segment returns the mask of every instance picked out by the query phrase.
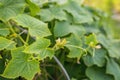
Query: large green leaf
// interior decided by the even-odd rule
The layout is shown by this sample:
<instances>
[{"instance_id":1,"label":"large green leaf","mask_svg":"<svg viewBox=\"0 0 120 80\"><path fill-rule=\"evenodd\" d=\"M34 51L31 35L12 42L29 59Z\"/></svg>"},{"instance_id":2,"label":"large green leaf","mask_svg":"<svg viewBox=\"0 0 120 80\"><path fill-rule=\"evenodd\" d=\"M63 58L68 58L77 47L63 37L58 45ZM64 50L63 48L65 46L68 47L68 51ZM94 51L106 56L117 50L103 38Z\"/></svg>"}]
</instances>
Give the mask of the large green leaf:
<instances>
[{"instance_id":1,"label":"large green leaf","mask_svg":"<svg viewBox=\"0 0 120 80\"><path fill-rule=\"evenodd\" d=\"M56 6L46 9L42 9L39 14L40 14L41 19L44 21L50 21L54 19L57 19L61 21L62 20L66 20L66 15L64 11L58 6Z\"/></svg>"},{"instance_id":2,"label":"large green leaf","mask_svg":"<svg viewBox=\"0 0 120 80\"><path fill-rule=\"evenodd\" d=\"M30 57L31 55L23 53L24 47L21 47L17 48L13 50L12 50L11 54L12 52L12 59L8 64L3 74L2 75L3 77L10 78L15 78L21 76L27 79L28 80L32 80L35 74L39 72L40 72L39 65L39 61L33 60L30 59Z\"/></svg>"},{"instance_id":3,"label":"large green leaf","mask_svg":"<svg viewBox=\"0 0 120 80\"><path fill-rule=\"evenodd\" d=\"M0 37L0 50L6 49L9 50L15 48L16 43L3 37Z\"/></svg>"},{"instance_id":4,"label":"large green leaf","mask_svg":"<svg viewBox=\"0 0 120 80\"><path fill-rule=\"evenodd\" d=\"M3 36L8 36L6 35L10 34L9 28L4 24L0 23L0 35Z\"/></svg>"},{"instance_id":5,"label":"large green leaf","mask_svg":"<svg viewBox=\"0 0 120 80\"><path fill-rule=\"evenodd\" d=\"M86 71L86 75L91 79L89 80L114 80L112 76L105 74L105 69L103 68L101 68L93 66L94 67L88 67ZM119 79L118 78L118 80L119 80Z\"/></svg>"},{"instance_id":6,"label":"large green leaf","mask_svg":"<svg viewBox=\"0 0 120 80\"><path fill-rule=\"evenodd\" d=\"M116 80L120 80L120 75L119 77L120 71L120 65L117 65L119 64L112 59L107 59L107 63L106 72L109 74L113 75L115 79Z\"/></svg>"},{"instance_id":7,"label":"large green leaf","mask_svg":"<svg viewBox=\"0 0 120 80\"><path fill-rule=\"evenodd\" d=\"M30 35L38 37L43 37L51 35L51 34L47 26L48 25L43 22L35 18L28 15L22 14L20 15L19 15L15 18L13 19L19 24L17 25L21 25L23 27L28 28Z\"/></svg>"},{"instance_id":8,"label":"large green leaf","mask_svg":"<svg viewBox=\"0 0 120 80\"><path fill-rule=\"evenodd\" d=\"M74 23L89 23L93 21L91 14L84 8L79 5L79 4L72 0L67 3L68 4L62 5L64 10L71 14L73 17Z\"/></svg>"},{"instance_id":9,"label":"large green leaf","mask_svg":"<svg viewBox=\"0 0 120 80\"><path fill-rule=\"evenodd\" d=\"M44 58L48 57L52 58L54 54L54 53L53 49L47 47L50 45L50 41L48 39L42 38L38 38L36 41L27 47L25 48L24 52L31 54L35 54L39 60L43 60Z\"/></svg>"},{"instance_id":10,"label":"large green leaf","mask_svg":"<svg viewBox=\"0 0 120 80\"><path fill-rule=\"evenodd\" d=\"M112 41L103 35L98 35L97 37L99 42L108 50L108 53L110 57L119 58L120 58L120 54L117 46L116 45L115 46L113 42L112 44Z\"/></svg>"},{"instance_id":11,"label":"large green leaf","mask_svg":"<svg viewBox=\"0 0 120 80\"><path fill-rule=\"evenodd\" d=\"M82 27L84 26L78 25L72 25L69 23L64 21L60 22L56 21L54 29L54 32L55 36L60 37L65 36L71 33L72 33L79 36L83 36L83 35L85 32L84 28Z\"/></svg>"},{"instance_id":12,"label":"large green leaf","mask_svg":"<svg viewBox=\"0 0 120 80\"><path fill-rule=\"evenodd\" d=\"M79 60L83 54L84 52L84 50L82 48L82 43L81 39L77 36L72 34L71 36L67 38L67 44L65 45L70 51L68 55L68 57L73 58L77 58Z\"/></svg>"},{"instance_id":13,"label":"large green leaf","mask_svg":"<svg viewBox=\"0 0 120 80\"><path fill-rule=\"evenodd\" d=\"M107 52L103 49L97 49L96 51L95 49L95 53L94 56L92 56L89 54L83 57L84 63L88 66L96 65L100 67L104 66L106 60L105 59L106 54Z\"/></svg>"},{"instance_id":14,"label":"large green leaf","mask_svg":"<svg viewBox=\"0 0 120 80\"><path fill-rule=\"evenodd\" d=\"M0 20L5 21L9 20L11 17L15 17L17 15L22 13L25 5L25 0L0 0Z\"/></svg>"}]
</instances>

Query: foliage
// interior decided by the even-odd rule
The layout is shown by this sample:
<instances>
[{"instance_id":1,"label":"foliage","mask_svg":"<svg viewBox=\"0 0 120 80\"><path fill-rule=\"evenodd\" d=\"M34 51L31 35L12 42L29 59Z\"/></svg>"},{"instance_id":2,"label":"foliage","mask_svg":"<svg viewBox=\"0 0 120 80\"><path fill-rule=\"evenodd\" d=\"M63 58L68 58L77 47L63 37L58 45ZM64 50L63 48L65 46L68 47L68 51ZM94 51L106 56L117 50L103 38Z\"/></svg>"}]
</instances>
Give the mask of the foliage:
<instances>
[{"instance_id":1,"label":"foliage","mask_svg":"<svg viewBox=\"0 0 120 80\"><path fill-rule=\"evenodd\" d=\"M72 80L97 80L95 79L102 80L119 80L120 68L120 61L119 63L120 55L119 51L120 45L120 41L115 41L112 36L108 27L108 20L104 13L78 3L79 1L70 0L66 0L62 3L60 3L60 0L53 0L49 1L45 0L0 0L0 76L0 80L25 80L23 79L30 80L66 80L63 74L59 68L56 64L54 58L52 57L57 56L67 71L69 75Z\"/></svg>"}]
</instances>

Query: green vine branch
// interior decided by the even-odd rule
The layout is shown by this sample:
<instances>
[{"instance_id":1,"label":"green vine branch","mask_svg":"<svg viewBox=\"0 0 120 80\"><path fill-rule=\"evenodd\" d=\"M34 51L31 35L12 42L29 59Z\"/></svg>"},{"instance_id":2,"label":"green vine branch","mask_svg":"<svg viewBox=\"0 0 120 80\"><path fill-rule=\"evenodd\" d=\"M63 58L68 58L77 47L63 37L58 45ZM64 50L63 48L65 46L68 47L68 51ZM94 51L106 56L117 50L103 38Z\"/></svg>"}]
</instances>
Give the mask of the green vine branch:
<instances>
[{"instance_id":1,"label":"green vine branch","mask_svg":"<svg viewBox=\"0 0 120 80\"><path fill-rule=\"evenodd\" d=\"M10 23L10 22L5 23L9 26L9 28L13 34L19 38L23 43L24 45L28 45L20 35L26 31L22 31L22 33L18 34L17 34Z\"/></svg>"}]
</instances>

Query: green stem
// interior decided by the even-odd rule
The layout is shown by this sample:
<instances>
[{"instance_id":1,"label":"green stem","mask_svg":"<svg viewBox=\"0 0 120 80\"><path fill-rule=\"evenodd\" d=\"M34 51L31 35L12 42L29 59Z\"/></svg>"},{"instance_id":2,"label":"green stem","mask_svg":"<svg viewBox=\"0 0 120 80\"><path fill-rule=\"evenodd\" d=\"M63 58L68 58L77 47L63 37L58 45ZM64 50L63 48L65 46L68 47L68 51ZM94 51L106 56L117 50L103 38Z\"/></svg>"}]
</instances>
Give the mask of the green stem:
<instances>
[{"instance_id":1,"label":"green stem","mask_svg":"<svg viewBox=\"0 0 120 80\"><path fill-rule=\"evenodd\" d=\"M26 43L28 43L30 35L28 32L26 39Z\"/></svg>"},{"instance_id":2,"label":"green stem","mask_svg":"<svg viewBox=\"0 0 120 80\"><path fill-rule=\"evenodd\" d=\"M27 45L27 44L21 36L15 32L10 23L9 22L7 23L9 27L13 34L17 35L17 37L25 44L23 45Z\"/></svg>"},{"instance_id":3,"label":"green stem","mask_svg":"<svg viewBox=\"0 0 120 80\"><path fill-rule=\"evenodd\" d=\"M93 58L95 54L95 48L91 48L93 49L93 56L92 54Z\"/></svg>"},{"instance_id":4,"label":"green stem","mask_svg":"<svg viewBox=\"0 0 120 80\"><path fill-rule=\"evenodd\" d=\"M20 35L17 35L20 40L22 41L24 45L28 45Z\"/></svg>"}]
</instances>

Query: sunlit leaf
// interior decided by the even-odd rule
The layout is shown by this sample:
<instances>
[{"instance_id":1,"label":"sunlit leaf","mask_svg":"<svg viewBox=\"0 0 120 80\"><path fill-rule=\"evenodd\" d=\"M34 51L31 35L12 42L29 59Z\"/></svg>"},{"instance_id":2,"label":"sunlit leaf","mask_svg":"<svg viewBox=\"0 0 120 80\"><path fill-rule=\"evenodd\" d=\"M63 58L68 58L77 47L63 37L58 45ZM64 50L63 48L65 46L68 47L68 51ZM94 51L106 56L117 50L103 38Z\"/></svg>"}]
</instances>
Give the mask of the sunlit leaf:
<instances>
[{"instance_id":1,"label":"sunlit leaf","mask_svg":"<svg viewBox=\"0 0 120 80\"><path fill-rule=\"evenodd\" d=\"M8 36L6 35L10 34L9 28L4 24L1 23L0 26L0 35L3 36Z\"/></svg>"},{"instance_id":2,"label":"sunlit leaf","mask_svg":"<svg viewBox=\"0 0 120 80\"><path fill-rule=\"evenodd\" d=\"M27 79L28 80L32 80L35 74L39 72L40 72L39 66L39 62L35 60L31 60L29 59L31 55L27 54L26 54L22 52L24 49L25 48L22 47L12 50L11 54L12 52L12 59L8 64L3 74L2 75L3 77L10 78L15 78L21 76Z\"/></svg>"},{"instance_id":3,"label":"sunlit leaf","mask_svg":"<svg viewBox=\"0 0 120 80\"><path fill-rule=\"evenodd\" d=\"M17 15L22 13L24 9L25 4L25 0L0 0L0 20L4 21L8 21L11 17L15 17Z\"/></svg>"},{"instance_id":4,"label":"sunlit leaf","mask_svg":"<svg viewBox=\"0 0 120 80\"><path fill-rule=\"evenodd\" d=\"M0 37L0 50L7 49L9 50L15 48L16 43L3 37Z\"/></svg>"},{"instance_id":5,"label":"sunlit leaf","mask_svg":"<svg viewBox=\"0 0 120 80\"><path fill-rule=\"evenodd\" d=\"M46 23L43 22L35 18L28 15L22 14L13 19L19 24L17 25L20 25L25 28L28 28L30 35L37 37L43 37L51 35L51 33L48 28Z\"/></svg>"},{"instance_id":6,"label":"sunlit leaf","mask_svg":"<svg viewBox=\"0 0 120 80\"><path fill-rule=\"evenodd\" d=\"M95 47L98 43L97 38L96 40L96 35L93 33L85 37L86 41L86 44L90 46L91 47Z\"/></svg>"},{"instance_id":7,"label":"sunlit leaf","mask_svg":"<svg viewBox=\"0 0 120 80\"><path fill-rule=\"evenodd\" d=\"M48 57L52 58L54 54L54 50L50 48L47 47L50 45L50 41L48 39L42 38L37 39L34 43L33 43L29 46L25 48L24 52L28 53L29 54L35 54L36 56L39 60L43 60L44 58Z\"/></svg>"}]
</instances>

